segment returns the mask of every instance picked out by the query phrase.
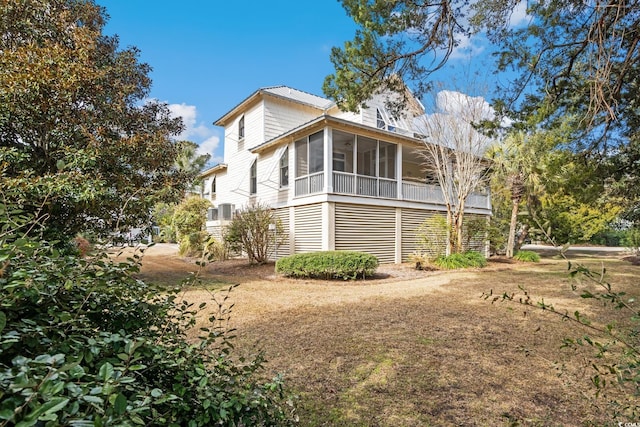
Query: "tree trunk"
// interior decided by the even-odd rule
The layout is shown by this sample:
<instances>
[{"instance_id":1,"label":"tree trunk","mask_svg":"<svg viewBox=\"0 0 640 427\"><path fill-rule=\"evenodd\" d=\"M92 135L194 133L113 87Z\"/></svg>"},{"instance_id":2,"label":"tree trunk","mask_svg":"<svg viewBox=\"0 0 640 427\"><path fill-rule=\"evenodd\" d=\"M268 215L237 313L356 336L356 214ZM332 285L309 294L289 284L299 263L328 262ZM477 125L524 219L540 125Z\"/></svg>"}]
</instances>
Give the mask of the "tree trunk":
<instances>
[{"instance_id":1,"label":"tree trunk","mask_svg":"<svg viewBox=\"0 0 640 427\"><path fill-rule=\"evenodd\" d=\"M452 235L453 221L453 217L450 206L447 206L447 219L446 223L447 227L446 232L446 244L445 255L450 256L453 252L453 240Z\"/></svg>"},{"instance_id":2,"label":"tree trunk","mask_svg":"<svg viewBox=\"0 0 640 427\"><path fill-rule=\"evenodd\" d=\"M464 232L463 228L464 224L464 210L461 208L456 216L455 228L456 234L456 253L462 253L464 250L463 240L464 236Z\"/></svg>"},{"instance_id":3,"label":"tree trunk","mask_svg":"<svg viewBox=\"0 0 640 427\"><path fill-rule=\"evenodd\" d=\"M512 198L512 209L510 223L509 231L508 240L506 248L506 258L512 258L514 254L515 241L515 237L517 222L517 217L519 209L520 197Z\"/></svg>"},{"instance_id":4,"label":"tree trunk","mask_svg":"<svg viewBox=\"0 0 640 427\"><path fill-rule=\"evenodd\" d=\"M515 249L519 250L522 245L523 245L525 241L528 236L529 225L525 224L523 228L523 231L516 242Z\"/></svg>"}]
</instances>

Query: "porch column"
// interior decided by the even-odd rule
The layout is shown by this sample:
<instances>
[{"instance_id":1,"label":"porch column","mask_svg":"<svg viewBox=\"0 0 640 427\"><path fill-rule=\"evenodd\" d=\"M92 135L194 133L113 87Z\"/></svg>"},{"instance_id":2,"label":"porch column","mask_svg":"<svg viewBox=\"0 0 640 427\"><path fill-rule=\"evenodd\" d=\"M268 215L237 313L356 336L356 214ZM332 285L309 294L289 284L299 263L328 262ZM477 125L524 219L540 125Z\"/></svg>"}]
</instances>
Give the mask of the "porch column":
<instances>
[{"instance_id":1,"label":"porch column","mask_svg":"<svg viewBox=\"0 0 640 427\"><path fill-rule=\"evenodd\" d=\"M396 151L396 164L397 186L397 197L399 200L403 200L403 196L402 189L403 191L402 182L402 178L403 174L402 167L403 159L402 155L403 151L403 146L398 143Z\"/></svg>"},{"instance_id":2,"label":"porch column","mask_svg":"<svg viewBox=\"0 0 640 427\"><path fill-rule=\"evenodd\" d=\"M323 202L322 205L322 250L327 251L331 250L335 250L335 203L331 202Z\"/></svg>"},{"instance_id":3,"label":"porch column","mask_svg":"<svg viewBox=\"0 0 640 427\"><path fill-rule=\"evenodd\" d=\"M295 235L296 227L295 210L295 206L291 206L287 209L289 209L289 224L290 222L289 229L289 254L291 255L295 254Z\"/></svg>"},{"instance_id":4,"label":"porch column","mask_svg":"<svg viewBox=\"0 0 640 427\"><path fill-rule=\"evenodd\" d=\"M323 147L324 155L323 163L324 177L324 193L333 193L333 189L332 185L333 181L332 176L332 157L333 159L332 150L332 127L324 127L324 143Z\"/></svg>"},{"instance_id":5,"label":"porch column","mask_svg":"<svg viewBox=\"0 0 640 427\"><path fill-rule=\"evenodd\" d=\"M398 207L397 206L395 214L396 218L395 225L395 258L394 263L398 264L402 263L402 250L403 246L402 235L402 208Z\"/></svg>"}]
</instances>

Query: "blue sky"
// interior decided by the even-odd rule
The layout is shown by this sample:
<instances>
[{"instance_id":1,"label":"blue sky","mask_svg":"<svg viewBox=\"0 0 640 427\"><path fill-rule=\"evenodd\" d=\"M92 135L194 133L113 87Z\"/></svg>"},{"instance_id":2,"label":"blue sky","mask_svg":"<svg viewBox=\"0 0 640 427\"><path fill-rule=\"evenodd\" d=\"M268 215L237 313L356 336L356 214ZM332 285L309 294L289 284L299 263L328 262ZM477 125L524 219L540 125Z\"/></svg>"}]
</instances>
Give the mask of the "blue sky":
<instances>
[{"instance_id":1,"label":"blue sky","mask_svg":"<svg viewBox=\"0 0 640 427\"><path fill-rule=\"evenodd\" d=\"M184 118L188 130L180 137L200 144L201 150L212 154L214 164L222 159L222 129L214 126L213 122L242 100L261 87L285 85L322 96L323 78L334 71L329 58L331 48L353 38L356 28L338 0L303 1L299 0L278 0L249 2L212 0L184 0L180 2L161 0L95 0L105 7L110 18L105 29L107 35L119 35L121 48L135 46L141 50L140 60L151 65L153 85L150 96L168 103L173 111ZM481 59L486 50L480 38L465 41L436 79L447 80L451 75L467 71L472 63L475 70L486 65L487 58Z\"/></svg>"},{"instance_id":2,"label":"blue sky","mask_svg":"<svg viewBox=\"0 0 640 427\"><path fill-rule=\"evenodd\" d=\"M333 71L329 58L331 46L340 46L355 34L355 26L337 0L308 1L292 0L273 0L266 2L242 2L195 0L172 1L114 0L96 0L105 7L110 18L105 29L107 35L119 34L121 47L136 46L141 50L140 59L153 67L151 97L167 102L184 117L189 129L183 137L198 143L219 160L222 156L222 129L213 126L213 122L246 97L261 87L283 84L321 96L324 77Z\"/></svg>"}]
</instances>

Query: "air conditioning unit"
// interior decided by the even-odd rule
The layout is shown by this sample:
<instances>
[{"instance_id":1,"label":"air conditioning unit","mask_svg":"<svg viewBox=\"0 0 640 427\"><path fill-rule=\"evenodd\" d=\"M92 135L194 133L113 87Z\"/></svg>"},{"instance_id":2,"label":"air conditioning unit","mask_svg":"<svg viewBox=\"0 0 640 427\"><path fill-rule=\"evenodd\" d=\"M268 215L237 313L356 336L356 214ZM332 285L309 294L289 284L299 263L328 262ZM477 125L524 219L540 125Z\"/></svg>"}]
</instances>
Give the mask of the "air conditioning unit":
<instances>
[{"instance_id":1,"label":"air conditioning unit","mask_svg":"<svg viewBox=\"0 0 640 427\"><path fill-rule=\"evenodd\" d=\"M207 221L214 221L218 220L218 209L213 207L211 207L207 209Z\"/></svg>"}]
</instances>

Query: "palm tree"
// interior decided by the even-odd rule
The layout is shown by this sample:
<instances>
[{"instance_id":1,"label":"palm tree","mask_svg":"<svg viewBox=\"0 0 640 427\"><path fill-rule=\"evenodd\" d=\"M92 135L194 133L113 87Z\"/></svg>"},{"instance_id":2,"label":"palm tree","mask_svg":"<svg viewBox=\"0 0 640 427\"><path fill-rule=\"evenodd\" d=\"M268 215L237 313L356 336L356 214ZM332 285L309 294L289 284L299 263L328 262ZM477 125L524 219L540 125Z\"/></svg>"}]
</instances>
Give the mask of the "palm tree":
<instances>
[{"instance_id":1,"label":"palm tree","mask_svg":"<svg viewBox=\"0 0 640 427\"><path fill-rule=\"evenodd\" d=\"M196 143L189 141L179 141L179 153L175 161L175 167L178 172L185 174L193 178L189 189L192 193L194 188L200 184L199 175L206 165L212 155L206 154L200 155L197 151L199 147Z\"/></svg>"},{"instance_id":2,"label":"palm tree","mask_svg":"<svg viewBox=\"0 0 640 427\"><path fill-rule=\"evenodd\" d=\"M538 166L544 153L543 146L535 136L528 135L521 131L517 131L510 134L501 142L492 147L488 155L494 163L494 178L504 183L511 199L511 212L508 237L506 249L506 256L512 259L516 245L515 237L521 201L527 196L527 200L533 198L540 188Z\"/></svg>"}]
</instances>

